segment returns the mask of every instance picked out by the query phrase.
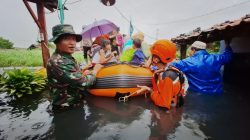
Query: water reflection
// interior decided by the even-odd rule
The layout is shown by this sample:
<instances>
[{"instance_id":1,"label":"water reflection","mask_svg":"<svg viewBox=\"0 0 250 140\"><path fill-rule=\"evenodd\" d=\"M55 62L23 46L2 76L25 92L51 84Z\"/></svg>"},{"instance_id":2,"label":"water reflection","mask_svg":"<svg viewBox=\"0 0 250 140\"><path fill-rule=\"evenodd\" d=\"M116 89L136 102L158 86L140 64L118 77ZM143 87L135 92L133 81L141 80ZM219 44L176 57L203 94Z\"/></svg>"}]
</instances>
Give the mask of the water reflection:
<instances>
[{"instance_id":1,"label":"water reflection","mask_svg":"<svg viewBox=\"0 0 250 140\"><path fill-rule=\"evenodd\" d=\"M85 119L85 115L83 109L81 108L74 108L74 109L66 111L67 112L56 113L54 116L52 124L53 124L54 128L54 135L55 139L62 140L67 140L72 139L76 140L85 139L90 135L95 128L97 124L95 124L92 120L96 119L93 117L96 115L91 115L91 119Z\"/></svg>"},{"instance_id":2,"label":"water reflection","mask_svg":"<svg viewBox=\"0 0 250 140\"><path fill-rule=\"evenodd\" d=\"M46 109L49 104L49 102L45 99L40 96L35 96L24 98L19 99L21 100L14 100L6 94L4 93L3 95L2 93L0 99L2 99L4 103L0 107L0 139L7 139L11 140L16 139L40 139L47 138L49 134L47 132L51 129L51 125L52 117L47 113Z\"/></svg>"},{"instance_id":3,"label":"water reflection","mask_svg":"<svg viewBox=\"0 0 250 140\"><path fill-rule=\"evenodd\" d=\"M149 100L142 97L134 99L127 103L121 103L116 100L112 98L95 97L91 96L86 101L83 107L74 109L59 113L54 114L53 124L55 127L55 134L56 139L64 140L69 139L133 139L165 139L170 132L176 127L181 118L182 109L175 110L170 112L167 112L158 108L151 104Z\"/></svg>"},{"instance_id":4,"label":"water reflection","mask_svg":"<svg viewBox=\"0 0 250 140\"><path fill-rule=\"evenodd\" d=\"M118 139L124 139L128 134L136 136L137 134L138 138L144 136L139 132L133 134L133 132L145 127L150 123L146 124L150 118L149 111L144 111L140 106L136 106L133 104L121 104L116 100L112 98L93 97L89 97L85 102L83 107L55 114L53 121L55 128L55 135L56 139L64 140L69 139L113 139L113 138ZM147 134L144 130L140 131Z\"/></svg>"},{"instance_id":5,"label":"water reflection","mask_svg":"<svg viewBox=\"0 0 250 140\"><path fill-rule=\"evenodd\" d=\"M205 135L201 128L200 124L194 120L190 118L186 115L184 114L182 117L182 118L179 123L179 125L174 131L174 132L169 134L167 138L168 139L184 140L188 139L197 140L203 140L211 138L211 137Z\"/></svg>"},{"instance_id":6,"label":"water reflection","mask_svg":"<svg viewBox=\"0 0 250 140\"><path fill-rule=\"evenodd\" d=\"M250 118L249 100L250 98L244 94L240 94L239 90L236 91L230 89L225 94L217 96L203 95L196 93L191 93L187 96L185 106L181 108L175 109L168 111L161 109L152 104L150 99L142 97L133 97L129 102L125 103L119 102L113 98L87 96L84 104L80 107L50 114L47 110L49 103L43 95L39 96L32 96L32 98L24 98L18 101L14 101L5 94L0 94L0 139L8 140L19 139L51 139L66 140L71 139L76 140L91 139L118 139L125 140L130 139L143 140L148 139L153 140L172 139L183 140L190 139L194 140L213 139L248 139L248 132L250 125L249 116Z\"/></svg>"},{"instance_id":7,"label":"water reflection","mask_svg":"<svg viewBox=\"0 0 250 140\"><path fill-rule=\"evenodd\" d=\"M199 126L193 127L188 127L187 123L195 124L195 122L187 121L188 117L183 117L183 108L175 109L168 111L159 108L152 104L150 100L143 97L135 97L126 103L119 102L113 98L109 98L88 96L84 102L83 106L68 110L57 112L51 115L47 110L49 103L43 96L35 96L32 98L27 98L17 101L12 101L7 97L0 97L6 101L2 101L6 104L1 106L0 119L1 124L0 139L52 139L65 140L72 139L77 140L88 139L92 140L101 139L115 139L128 140L133 139L142 140L149 139L153 140L162 139L174 139L183 131L193 133L198 133L199 138L202 138L201 134L205 135L199 130ZM193 135L189 135L190 139L195 138ZM189 134L181 133L186 136Z\"/></svg>"},{"instance_id":8,"label":"water reflection","mask_svg":"<svg viewBox=\"0 0 250 140\"><path fill-rule=\"evenodd\" d=\"M99 117L98 122L98 126L94 132L87 138L90 139L142 139L146 139L149 137L150 133L150 128L149 128L151 121L151 115L150 110L143 108L143 106L140 106L140 103L144 104L145 103L143 99L141 100L132 100L138 102L121 103L114 99L108 98L98 98L94 97L87 101L89 101L89 103L95 107L95 110L100 110L98 111Z\"/></svg>"}]
</instances>

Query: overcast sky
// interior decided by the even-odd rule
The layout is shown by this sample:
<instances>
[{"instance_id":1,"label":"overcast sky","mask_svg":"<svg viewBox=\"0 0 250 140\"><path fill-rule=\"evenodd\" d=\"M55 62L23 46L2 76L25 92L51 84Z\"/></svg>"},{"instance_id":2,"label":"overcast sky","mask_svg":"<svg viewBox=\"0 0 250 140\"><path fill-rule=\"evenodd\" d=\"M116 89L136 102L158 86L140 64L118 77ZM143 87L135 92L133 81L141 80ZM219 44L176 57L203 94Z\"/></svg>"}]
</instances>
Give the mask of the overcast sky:
<instances>
[{"instance_id":1,"label":"overcast sky","mask_svg":"<svg viewBox=\"0 0 250 140\"><path fill-rule=\"evenodd\" d=\"M127 19L131 19L136 29L145 33L147 42L152 43L156 38L160 39L161 38L169 39L177 36L182 33L187 33L196 28L199 27L206 29L216 24L222 23L227 20L234 20L246 15L246 14L250 14L250 0L116 0L115 6L109 7L103 5L97 0L67 0L66 6L69 10L65 11L65 22L73 25L76 32L80 33L82 26L94 22L94 20L107 19L113 22L120 27L122 33L128 34L129 26ZM38 29L36 25L25 6L22 0L0 0L0 36L10 40L10 41L14 42L14 47L28 47L30 44L35 43L38 38ZM54 25L59 24L58 12L50 13L46 11L47 30L49 38L51 38L51 29ZM36 11L35 5L31 3L32 7Z\"/></svg>"}]
</instances>

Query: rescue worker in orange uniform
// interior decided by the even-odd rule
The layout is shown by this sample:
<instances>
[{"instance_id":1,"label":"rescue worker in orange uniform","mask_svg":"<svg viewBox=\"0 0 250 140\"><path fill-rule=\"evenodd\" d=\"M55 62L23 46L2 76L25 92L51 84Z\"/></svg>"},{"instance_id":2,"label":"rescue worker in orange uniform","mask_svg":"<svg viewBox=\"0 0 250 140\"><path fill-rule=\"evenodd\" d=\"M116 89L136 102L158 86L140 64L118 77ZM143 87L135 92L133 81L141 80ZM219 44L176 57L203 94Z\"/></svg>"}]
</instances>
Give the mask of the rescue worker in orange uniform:
<instances>
[{"instance_id":1,"label":"rescue worker in orange uniform","mask_svg":"<svg viewBox=\"0 0 250 140\"><path fill-rule=\"evenodd\" d=\"M152 55L151 60L151 66L155 66L159 69L154 72L154 75L152 81L153 85L153 89L150 88L146 86L142 86L138 85L142 92L150 92L151 94L151 98L155 105L165 108L169 109L172 107L178 107L183 105L184 101L185 92L184 89L184 81L185 79L183 73L177 69L168 65L175 59L176 53L176 45L170 41L168 40L157 40L153 45L150 51Z\"/></svg>"}]
</instances>

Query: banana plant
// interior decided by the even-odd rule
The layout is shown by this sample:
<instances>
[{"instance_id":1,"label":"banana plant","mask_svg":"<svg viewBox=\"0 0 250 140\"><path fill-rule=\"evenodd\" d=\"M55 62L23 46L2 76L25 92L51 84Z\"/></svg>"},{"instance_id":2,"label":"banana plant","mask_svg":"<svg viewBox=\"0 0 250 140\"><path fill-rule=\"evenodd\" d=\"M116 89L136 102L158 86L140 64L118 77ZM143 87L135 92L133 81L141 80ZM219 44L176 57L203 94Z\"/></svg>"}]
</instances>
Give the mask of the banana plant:
<instances>
[{"instance_id":1,"label":"banana plant","mask_svg":"<svg viewBox=\"0 0 250 140\"><path fill-rule=\"evenodd\" d=\"M4 74L0 76L0 87L1 85L0 91L4 91L8 93L10 95L15 96L19 98L27 94L30 94L42 92L46 87L46 79L42 76L38 74L36 74L27 69L16 69L12 71L7 71L3 73Z\"/></svg>"}]
</instances>

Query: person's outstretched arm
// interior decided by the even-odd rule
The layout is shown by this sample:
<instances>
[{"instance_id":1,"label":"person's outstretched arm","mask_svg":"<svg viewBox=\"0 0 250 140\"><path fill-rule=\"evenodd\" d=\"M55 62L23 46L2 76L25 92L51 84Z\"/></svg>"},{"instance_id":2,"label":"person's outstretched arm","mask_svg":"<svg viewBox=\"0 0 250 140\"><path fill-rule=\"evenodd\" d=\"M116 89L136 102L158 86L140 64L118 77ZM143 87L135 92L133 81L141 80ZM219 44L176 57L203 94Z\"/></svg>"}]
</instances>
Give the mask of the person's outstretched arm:
<instances>
[{"instance_id":1,"label":"person's outstretched arm","mask_svg":"<svg viewBox=\"0 0 250 140\"><path fill-rule=\"evenodd\" d=\"M57 78L58 80L67 81L71 86L76 87L82 87L89 86L93 84L95 80L95 76L91 74L89 75L82 75L82 73L80 69L76 67L76 64L72 61L67 62L69 63L60 62L56 62L52 64L53 70L51 71L53 75L58 75Z\"/></svg>"},{"instance_id":2,"label":"person's outstretched arm","mask_svg":"<svg viewBox=\"0 0 250 140\"><path fill-rule=\"evenodd\" d=\"M231 61L233 54L232 47L231 49L230 43L231 39L229 40L225 40L225 43L226 47L224 52L218 55L220 56L218 58L219 60L220 61L224 64L229 63Z\"/></svg>"},{"instance_id":3,"label":"person's outstretched arm","mask_svg":"<svg viewBox=\"0 0 250 140\"><path fill-rule=\"evenodd\" d=\"M188 59L189 61L190 59L191 58L187 58L183 60L180 60L170 63L170 66L172 66L185 73L186 71L187 73L190 69L190 65L188 65L189 63ZM191 62L190 64L192 64Z\"/></svg>"}]
</instances>

